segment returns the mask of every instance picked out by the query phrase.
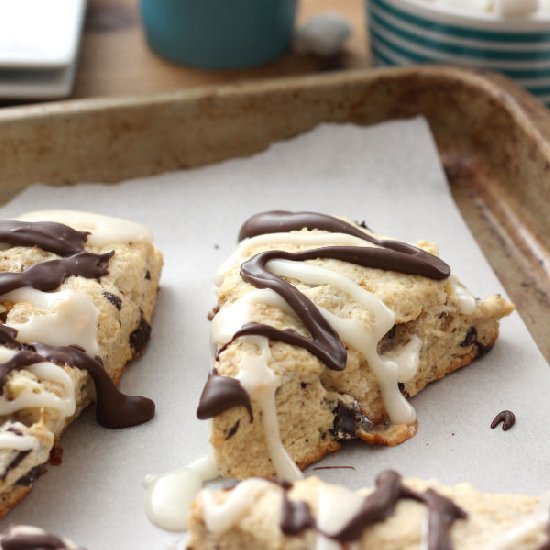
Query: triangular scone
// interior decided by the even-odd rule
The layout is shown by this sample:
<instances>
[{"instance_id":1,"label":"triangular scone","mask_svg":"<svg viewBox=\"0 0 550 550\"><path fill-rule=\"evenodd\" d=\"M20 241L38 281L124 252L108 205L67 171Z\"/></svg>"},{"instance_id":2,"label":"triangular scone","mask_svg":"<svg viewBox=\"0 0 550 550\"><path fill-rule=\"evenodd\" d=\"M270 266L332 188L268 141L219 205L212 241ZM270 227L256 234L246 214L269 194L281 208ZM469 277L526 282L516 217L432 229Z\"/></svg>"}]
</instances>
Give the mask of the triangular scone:
<instances>
[{"instance_id":1,"label":"triangular scone","mask_svg":"<svg viewBox=\"0 0 550 550\"><path fill-rule=\"evenodd\" d=\"M215 365L199 403L198 418L213 418L211 439L222 475L237 478L278 475L288 479L297 478L296 462L302 468L340 447L340 440L359 438L371 442L393 446L416 434L416 415L405 396L413 396L428 384L469 363L492 347L498 335L498 320L512 311L513 306L500 295L478 301L462 286L438 257L435 245L424 242L414 246L384 238L352 222L315 213L292 213L276 211L257 215L244 223L239 248L218 273L219 304L212 321L211 331Z\"/></svg>"},{"instance_id":2,"label":"triangular scone","mask_svg":"<svg viewBox=\"0 0 550 550\"><path fill-rule=\"evenodd\" d=\"M416 550L421 547L430 550L541 550L550 548L548 499L532 496L483 494L467 483L449 487L433 482L403 480L394 472L387 471L377 476L375 489L355 492L340 486L327 484L314 477L291 484L280 484L256 478L246 480L229 490L203 490L195 500L189 522L188 550L307 550L312 549L335 550L340 548L390 550Z\"/></svg>"},{"instance_id":3,"label":"triangular scone","mask_svg":"<svg viewBox=\"0 0 550 550\"><path fill-rule=\"evenodd\" d=\"M28 214L17 220L0 221L0 382L0 517L30 491L33 483L45 470L46 463L60 463L60 437L63 431L91 401L97 402L96 413L99 423L110 428L121 428L145 422L154 415L154 404L148 398L123 396L116 388L127 362L140 354L148 341L162 263L162 255L153 245L151 232L140 224L88 213L69 211L45 211Z\"/></svg>"}]
</instances>

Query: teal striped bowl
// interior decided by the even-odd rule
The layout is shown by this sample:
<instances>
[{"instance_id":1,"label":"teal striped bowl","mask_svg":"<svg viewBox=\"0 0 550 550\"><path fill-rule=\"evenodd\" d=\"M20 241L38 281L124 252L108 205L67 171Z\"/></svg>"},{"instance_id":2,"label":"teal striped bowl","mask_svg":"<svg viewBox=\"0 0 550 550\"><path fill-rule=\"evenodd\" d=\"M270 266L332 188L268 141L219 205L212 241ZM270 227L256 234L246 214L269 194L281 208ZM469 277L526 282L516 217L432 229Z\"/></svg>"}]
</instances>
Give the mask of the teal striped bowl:
<instances>
[{"instance_id":1,"label":"teal striped bowl","mask_svg":"<svg viewBox=\"0 0 550 550\"><path fill-rule=\"evenodd\" d=\"M550 107L550 20L539 18L505 20L491 14L477 15L444 12L424 0L367 0L368 22L375 65L398 66L417 64L451 64L498 71L513 79Z\"/></svg>"}]
</instances>

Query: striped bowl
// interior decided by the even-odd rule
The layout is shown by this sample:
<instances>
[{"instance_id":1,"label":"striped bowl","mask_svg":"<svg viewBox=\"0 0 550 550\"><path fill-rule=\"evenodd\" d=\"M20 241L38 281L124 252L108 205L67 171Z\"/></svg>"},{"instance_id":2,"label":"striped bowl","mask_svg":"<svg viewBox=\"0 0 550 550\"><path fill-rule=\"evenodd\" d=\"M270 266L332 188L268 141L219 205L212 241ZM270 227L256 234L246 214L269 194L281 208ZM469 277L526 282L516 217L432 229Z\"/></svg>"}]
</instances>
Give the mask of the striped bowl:
<instances>
[{"instance_id":1,"label":"striped bowl","mask_svg":"<svg viewBox=\"0 0 550 550\"><path fill-rule=\"evenodd\" d=\"M376 65L397 66L416 64L444 63L498 71L515 80L550 107L550 19L537 18L506 20L490 14L476 15L447 12L435 7L425 0L366 0L373 57Z\"/></svg>"}]
</instances>

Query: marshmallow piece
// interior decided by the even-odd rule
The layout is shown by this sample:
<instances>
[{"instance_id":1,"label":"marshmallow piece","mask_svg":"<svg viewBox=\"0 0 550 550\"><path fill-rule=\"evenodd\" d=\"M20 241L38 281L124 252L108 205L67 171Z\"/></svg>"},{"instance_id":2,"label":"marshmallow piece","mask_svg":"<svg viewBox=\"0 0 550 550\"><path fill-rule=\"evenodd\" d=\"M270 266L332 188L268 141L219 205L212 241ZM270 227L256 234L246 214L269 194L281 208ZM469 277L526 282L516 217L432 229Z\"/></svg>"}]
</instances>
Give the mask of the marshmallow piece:
<instances>
[{"instance_id":1,"label":"marshmallow piece","mask_svg":"<svg viewBox=\"0 0 550 550\"><path fill-rule=\"evenodd\" d=\"M345 42L352 35L352 28L347 19L337 13L330 12L311 17L306 23L297 29L295 37L295 49L297 53L304 54L314 54L324 56L334 55L341 51Z\"/></svg>"},{"instance_id":2,"label":"marshmallow piece","mask_svg":"<svg viewBox=\"0 0 550 550\"><path fill-rule=\"evenodd\" d=\"M537 11L539 7L539 0L495 0L495 13L504 17L525 17Z\"/></svg>"}]
</instances>

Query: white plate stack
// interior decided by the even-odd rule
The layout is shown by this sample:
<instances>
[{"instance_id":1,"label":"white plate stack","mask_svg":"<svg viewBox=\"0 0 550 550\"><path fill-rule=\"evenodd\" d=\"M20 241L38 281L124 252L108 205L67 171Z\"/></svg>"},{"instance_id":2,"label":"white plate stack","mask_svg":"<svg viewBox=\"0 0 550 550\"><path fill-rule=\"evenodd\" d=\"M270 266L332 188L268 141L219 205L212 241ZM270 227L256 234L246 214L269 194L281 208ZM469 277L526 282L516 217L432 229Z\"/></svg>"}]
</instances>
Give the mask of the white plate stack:
<instances>
[{"instance_id":1,"label":"white plate stack","mask_svg":"<svg viewBox=\"0 0 550 550\"><path fill-rule=\"evenodd\" d=\"M61 98L70 95L73 87L77 61L79 41L86 8L86 0L0 0L0 97L8 99L44 99Z\"/></svg>"}]
</instances>

